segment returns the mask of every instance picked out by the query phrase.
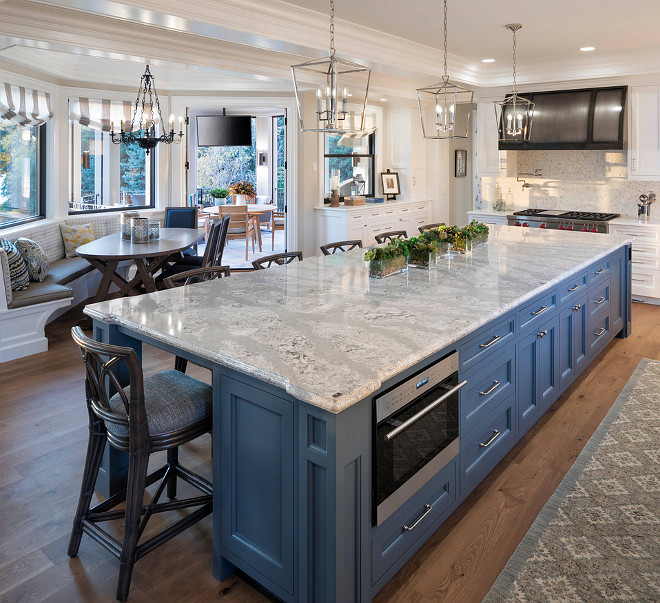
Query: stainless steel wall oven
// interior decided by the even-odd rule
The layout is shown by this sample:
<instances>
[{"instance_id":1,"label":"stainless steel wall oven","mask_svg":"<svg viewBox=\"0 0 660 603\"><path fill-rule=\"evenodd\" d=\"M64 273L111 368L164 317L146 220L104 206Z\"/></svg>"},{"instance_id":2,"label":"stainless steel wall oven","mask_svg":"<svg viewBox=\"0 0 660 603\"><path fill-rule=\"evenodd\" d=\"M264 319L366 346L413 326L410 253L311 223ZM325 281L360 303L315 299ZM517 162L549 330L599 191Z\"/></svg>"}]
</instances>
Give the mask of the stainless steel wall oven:
<instances>
[{"instance_id":1,"label":"stainless steel wall oven","mask_svg":"<svg viewBox=\"0 0 660 603\"><path fill-rule=\"evenodd\" d=\"M453 352L373 399L374 414L372 491L373 525L379 525L459 453L459 391L468 381L458 382L458 352Z\"/></svg>"}]
</instances>

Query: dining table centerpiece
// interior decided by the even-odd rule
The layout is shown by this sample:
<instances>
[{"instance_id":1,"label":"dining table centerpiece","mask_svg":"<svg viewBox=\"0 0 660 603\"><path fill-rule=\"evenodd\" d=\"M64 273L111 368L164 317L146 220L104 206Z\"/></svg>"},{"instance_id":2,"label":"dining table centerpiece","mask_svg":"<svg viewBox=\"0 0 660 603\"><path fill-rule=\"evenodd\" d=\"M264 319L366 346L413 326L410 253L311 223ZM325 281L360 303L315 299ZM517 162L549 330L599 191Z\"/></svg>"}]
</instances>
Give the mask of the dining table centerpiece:
<instances>
[{"instance_id":1,"label":"dining table centerpiece","mask_svg":"<svg viewBox=\"0 0 660 603\"><path fill-rule=\"evenodd\" d=\"M488 241L489 232L489 228L487 224L473 220L465 228L472 233L472 239L474 243L480 243Z\"/></svg>"},{"instance_id":2,"label":"dining table centerpiece","mask_svg":"<svg viewBox=\"0 0 660 603\"><path fill-rule=\"evenodd\" d=\"M382 278L407 270L407 258L405 249L402 246L391 243L383 247L374 247L370 249L365 253L364 258L368 263L369 277L376 278Z\"/></svg>"},{"instance_id":3,"label":"dining table centerpiece","mask_svg":"<svg viewBox=\"0 0 660 603\"><path fill-rule=\"evenodd\" d=\"M251 182L244 179L230 185L229 192L233 199L233 202L237 205L244 205L249 201L247 200L253 201L256 196L256 192L254 184Z\"/></svg>"}]
</instances>

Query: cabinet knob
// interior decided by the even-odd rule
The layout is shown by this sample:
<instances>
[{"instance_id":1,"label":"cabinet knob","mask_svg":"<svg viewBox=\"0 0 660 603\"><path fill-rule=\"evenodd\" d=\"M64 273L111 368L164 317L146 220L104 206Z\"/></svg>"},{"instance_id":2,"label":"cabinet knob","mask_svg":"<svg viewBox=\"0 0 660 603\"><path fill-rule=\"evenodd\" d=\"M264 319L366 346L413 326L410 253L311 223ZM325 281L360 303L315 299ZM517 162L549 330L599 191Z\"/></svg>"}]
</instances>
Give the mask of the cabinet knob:
<instances>
[{"instance_id":1,"label":"cabinet knob","mask_svg":"<svg viewBox=\"0 0 660 603\"><path fill-rule=\"evenodd\" d=\"M574 311L578 311L582 308L582 304L578 304L572 307Z\"/></svg>"},{"instance_id":2,"label":"cabinet knob","mask_svg":"<svg viewBox=\"0 0 660 603\"><path fill-rule=\"evenodd\" d=\"M537 333L537 337L541 338L545 337L548 333L547 330L544 330Z\"/></svg>"}]
</instances>

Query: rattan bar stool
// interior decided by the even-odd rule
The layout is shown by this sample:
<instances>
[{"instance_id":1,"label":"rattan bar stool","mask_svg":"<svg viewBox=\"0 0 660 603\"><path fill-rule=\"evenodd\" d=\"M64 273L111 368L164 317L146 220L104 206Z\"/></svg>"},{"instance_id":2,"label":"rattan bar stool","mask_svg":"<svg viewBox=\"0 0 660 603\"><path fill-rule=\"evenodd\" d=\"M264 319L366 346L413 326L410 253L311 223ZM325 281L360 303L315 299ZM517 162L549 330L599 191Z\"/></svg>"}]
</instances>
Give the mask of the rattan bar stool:
<instances>
[{"instance_id":1,"label":"rattan bar stool","mask_svg":"<svg viewBox=\"0 0 660 603\"><path fill-rule=\"evenodd\" d=\"M178 447L212 430L212 387L178 371L170 370L144 378L140 361L133 349L100 343L85 337L79 327L73 327L71 336L80 347L86 371L86 395L89 420L89 440L80 495L68 549L70 557L77 556L83 533L87 534L121 560L116 599L124 602L128 597L133 567L138 560L212 512L212 483L182 466L178 463ZM90 508L95 485L106 443L129 454L127 489ZM138 543L152 514L189 508L198 508L143 543ZM100 527L101 522L124 518L124 533L122 543ZM178 478L201 490L202 495L175 501ZM148 476L148 464L150 453L167 450L167 464ZM143 506L145 487L162 480L151 501ZM121 387L118 374L127 370L130 382L127 387ZM158 502L166 486L170 502ZM125 509L113 509L125 500Z\"/></svg>"},{"instance_id":2,"label":"rattan bar stool","mask_svg":"<svg viewBox=\"0 0 660 603\"><path fill-rule=\"evenodd\" d=\"M355 248L362 248L362 240L347 240L345 241L341 241L328 243L320 246L320 250L322 251L323 255L329 255L334 254L338 251L343 252L351 250Z\"/></svg>"}]
</instances>

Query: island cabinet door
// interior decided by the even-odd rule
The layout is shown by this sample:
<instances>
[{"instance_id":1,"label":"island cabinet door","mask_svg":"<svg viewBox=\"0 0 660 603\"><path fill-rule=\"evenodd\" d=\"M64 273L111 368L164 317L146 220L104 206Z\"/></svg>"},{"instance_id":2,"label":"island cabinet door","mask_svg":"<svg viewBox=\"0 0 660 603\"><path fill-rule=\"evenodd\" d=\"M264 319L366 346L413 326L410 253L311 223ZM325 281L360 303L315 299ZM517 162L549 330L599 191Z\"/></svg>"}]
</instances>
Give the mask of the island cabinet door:
<instances>
[{"instance_id":1,"label":"island cabinet door","mask_svg":"<svg viewBox=\"0 0 660 603\"><path fill-rule=\"evenodd\" d=\"M521 340L517 347L517 385L516 390L517 398L518 434L524 433L535 423L539 416L538 375L538 360L540 339L535 331Z\"/></svg>"},{"instance_id":2,"label":"island cabinet door","mask_svg":"<svg viewBox=\"0 0 660 603\"><path fill-rule=\"evenodd\" d=\"M558 344L559 336L559 317L555 318L545 323L538 333L539 337L538 369L539 383L539 390L541 413L545 412L554 402L559 397L559 348Z\"/></svg>"},{"instance_id":3,"label":"island cabinet door","mask_svg":"<svg viewBox=\"0 0 660 603\"><path fill-rule=\"evenodd\" d=\"M221 381L221 430L213 436L220 439L221 462L221 532L222 554L232 563L259 581L284 600L290 599L294 592L294 408L292 402L229 377L223 377Z\"/></svg>"},{"instance_id":4,"label":"island cabinet door","mask_svg":"<svg viewBox=\"0 0 660 603\"><path fill-rule=\"evenodd\" d=\"M559 354L559 384L562 391L570 384L581 369L587 356L586 317L587 306L586 301L588 297L584 294L573 300L573 303L567 306L560 312L559 321L559 338L558 342Z\"/></svg>"}]
</instances>

